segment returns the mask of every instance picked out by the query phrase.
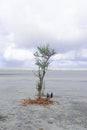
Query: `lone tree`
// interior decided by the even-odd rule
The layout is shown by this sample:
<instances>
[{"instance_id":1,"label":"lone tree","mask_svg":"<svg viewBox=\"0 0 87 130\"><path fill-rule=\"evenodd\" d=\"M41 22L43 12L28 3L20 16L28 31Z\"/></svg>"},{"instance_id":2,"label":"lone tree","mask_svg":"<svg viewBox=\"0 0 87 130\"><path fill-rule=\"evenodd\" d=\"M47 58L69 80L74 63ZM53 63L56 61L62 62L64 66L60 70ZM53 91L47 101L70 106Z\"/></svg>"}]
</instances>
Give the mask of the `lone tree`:
<instances>
[{"instance_id":1,"label":"lone tree","mask_svg":"<svg viewBox=\"0 0 87 130\"><path fill-rule=\"evenodd\" d=\"M50 63L50 59L53 55L57 54L56 53L53 48L52 50L49 46L50 45L42 45L44 46L39 46L38 45L37 50L34 54L36 63L35 61L35 63L38 67L38 69L37 74L36 74L39 79L37 85L38 94L38 98L41 99L42 97L43 91L42 93L43 89L43 83L46 72L48 67Z\"/></svg>"}]
</instances>

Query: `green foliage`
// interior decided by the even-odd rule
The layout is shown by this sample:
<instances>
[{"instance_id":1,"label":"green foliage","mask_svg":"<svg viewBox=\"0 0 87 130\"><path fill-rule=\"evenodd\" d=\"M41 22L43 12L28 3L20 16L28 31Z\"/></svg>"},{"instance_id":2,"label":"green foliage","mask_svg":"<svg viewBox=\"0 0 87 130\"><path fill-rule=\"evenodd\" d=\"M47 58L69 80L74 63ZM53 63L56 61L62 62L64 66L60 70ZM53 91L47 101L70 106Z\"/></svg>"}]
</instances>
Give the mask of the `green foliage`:
<instances>
[{"instance_id":1,"label":"green foliage","mask_svg":"<svg viewBox=\"0 0 87 130\"><path fill-rule=\"evenodd\" d=\"M36 63L35 61L35 63L38 67L38 71L37 75L39 79L37 86L37 89L39 93L38 96L39 94L39 98L41 98L41 92L43 88L43 82L46 71L50 63L50 59L52 55L53 56L55 54L56 54L53 48L52 50L49 46L49 45L44 46L46 45L37 47L37 51L34 53Z\"/></svg>"}]
</instances>

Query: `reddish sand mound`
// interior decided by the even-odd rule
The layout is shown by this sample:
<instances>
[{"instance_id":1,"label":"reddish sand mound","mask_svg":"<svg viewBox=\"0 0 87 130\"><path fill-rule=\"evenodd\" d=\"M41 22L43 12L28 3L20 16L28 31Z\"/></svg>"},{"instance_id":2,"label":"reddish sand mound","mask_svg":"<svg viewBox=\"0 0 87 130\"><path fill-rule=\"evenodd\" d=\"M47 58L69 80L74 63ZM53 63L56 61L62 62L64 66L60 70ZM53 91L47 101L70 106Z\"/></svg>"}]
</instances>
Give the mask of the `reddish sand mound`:
<instances>
[{"instance_id":1,"label":"reddish sand mound","mask_svg":"<svg viewBox=\"0 0 87 130\"><path fill-rule=\"evenodd\" d=\"M43 98L39 99L25 99L22 103L23 106L26 106L30 104L31 105L32 104L37 105L41 105L45 106L46 105L50 105L54 103L60 104L58 103L60 102L53 100L52 100L49 98L50 99L46 98Z\"/></svg>"}]
</instances>

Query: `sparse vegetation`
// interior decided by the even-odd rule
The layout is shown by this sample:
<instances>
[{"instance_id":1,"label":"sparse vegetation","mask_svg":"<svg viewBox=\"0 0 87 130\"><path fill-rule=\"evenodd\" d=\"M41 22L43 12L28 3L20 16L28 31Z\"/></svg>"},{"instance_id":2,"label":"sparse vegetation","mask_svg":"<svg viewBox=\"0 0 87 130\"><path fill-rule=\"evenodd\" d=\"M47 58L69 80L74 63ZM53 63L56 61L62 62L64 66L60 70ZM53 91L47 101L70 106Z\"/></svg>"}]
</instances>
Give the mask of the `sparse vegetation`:
<instances>
[{"instance_id":1,"label":"sparse vegetation","mask_svg":"<svg viewBox=\"0 0 87 130\"><path fill-rule=\"evenodd\" d=\"M38 77L38 81L36 86L38 93L38 98L34 99L25 99L22 103L23 106L27 106L29 104L44 105L42 106L50 105L54 103L60 104L58 103L60 102L49 99L53 97L53 93L52 92L49 98L49 94L46 98L43 98L44 81L44 78L49 65L51 63L50 60L51 57L56 54L53 48L52 50L49 46L49 45L44 46L46 45L42 46L37 47L37 51L34 53L35 59L35 63L38 67L37 73L34 74Z\"/></svg>"},{"instance_id":2,"label":"sparse vegetation","mask_svg":"<svg viewBox=\"0 0 87 130\"><path fill-rule=\"evenodd\" d=\"M50 98L40 98L42 99L36 98L38 99L27 99L22 102L22 106L26 106L30 104L31 105L36 105L34 104L39 105L46 106L51 105L55 103L59 105L59 102L54 100L50 100Z\"/></svg>"},{"instance_id":3,"label":"sparse vegetation","mask_svg":"<svg viewBox=\"0 0 87 130\"><path fill-rule=\"evenodd\" d=\"M50 59L54 54L55 56L55 52L53 48L52 50L49 46L50 45L43 45L45 46L41 46L37 47L37 50L34 54L36 63L35 61L35 63L38 67L38 69L37 74L36 74L39 80L38 81L36 86L38 93L38 98L41 99L43 95L44 83L44 78L48 67L50 63Z\"/></svg>"}]
</instances>

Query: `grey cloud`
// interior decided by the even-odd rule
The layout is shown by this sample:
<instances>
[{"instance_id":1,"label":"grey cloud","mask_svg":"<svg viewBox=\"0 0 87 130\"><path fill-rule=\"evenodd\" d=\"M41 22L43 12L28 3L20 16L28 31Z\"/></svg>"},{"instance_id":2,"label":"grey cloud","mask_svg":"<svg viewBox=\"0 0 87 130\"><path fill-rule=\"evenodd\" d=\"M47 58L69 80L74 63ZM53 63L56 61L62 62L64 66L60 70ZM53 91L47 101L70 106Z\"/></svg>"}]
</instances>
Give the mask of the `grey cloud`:
<instances>
[{"instance_id":1,"label":"grey cloud","mask_svg":"<svg viewBox=\"0 0 87 130\"><path fill-rule=\"evenodd\" d=\"M52 1L48 0L48 1L45 0L36 2L35 0L12 0L2 0L4 1L0 1L0 23L1 27L0 28L4 31L0 31L0 51L3 55L1 57L0 61L7 66L20 66L27 65L30 63L23 61L15 61L17 60L11 61L6 61L6 60L3 56L5 52L5 49L13 43L14 43L15 47L15 49L23 49L25 50L36 49L37 45L48 44L55 49L58 54L63 54L70 51L75 50L73 51L78 51L83 48L87 48L87 20L86 16L87 12L86 4L86 0L76 0L65 2L64 0L59 2L58 0ZM66 66L69 64L71 66L86 66L86 58L79 56L75 55L74 59L59 60L61 66L62 64ZM53 61L56 63L57 65L57 61Z\"/></svg>"},{"instance_id":2,"label":"grey cloud","mask_svg":"<svg viewBox=\"0 0 87 130\"><path fill-rule=\"evenodd\" d=\"M12 61L13 60L9 61L4 61L4 66L7 67L23 67L23 62L14 60Z\"/></svg>"},{"instance_id":3,"label":"grey cloud","mask_svg":"<svg viewBox=\"0 0 87 130\"><path fill-rule=\"evenodd\" d=\"M39 36L35 36L31 37L30 36L26 36L26 38L24 37L23 39L23 37L20 39L15 43L18 48L24 48L28 49L35 48L40 45L47 44L48 44L53 48L55 49L57 53L62 53L72 50L79 50L81 48L87 48L87 39L85 38L86 39L81 39L74 41L75 40L69 41L61 41L54 39L53 38L42 34L43 35L40 34Z\"/></svg>"}]
</instances>

